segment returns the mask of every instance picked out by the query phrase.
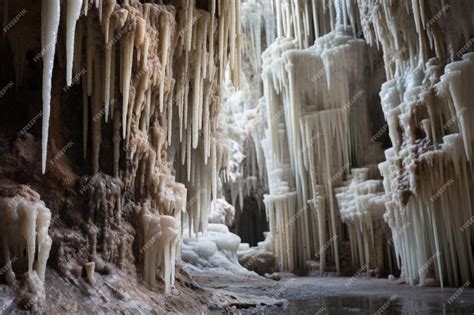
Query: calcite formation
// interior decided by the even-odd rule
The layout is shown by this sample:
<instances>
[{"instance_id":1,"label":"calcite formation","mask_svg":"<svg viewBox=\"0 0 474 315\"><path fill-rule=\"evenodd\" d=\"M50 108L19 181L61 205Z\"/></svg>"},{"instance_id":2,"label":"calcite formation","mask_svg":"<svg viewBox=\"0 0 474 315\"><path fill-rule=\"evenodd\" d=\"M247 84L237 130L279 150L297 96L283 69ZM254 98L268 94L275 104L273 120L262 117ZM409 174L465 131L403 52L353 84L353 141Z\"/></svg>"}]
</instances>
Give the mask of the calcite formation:
<instances>
[{"instance_id":1,"label":"calcite formation","mask_svg":"<svg viewBox=\"0 0 474 315\"><path fill-rule=\"evenodd\" d=\"M267 18L255 14L243 20L245 29L254 45L243 44L254 49L244 53L242 90L228 97L234 108L232 116L246 122L242 139L252 138L251 146L240 140L240 152L235 153L235 165L247 166L256 161L256 172L238 169L231 199L261 186L275 254L280 269L293 271L303 267L311 260L319 260L320 271L324 272L328 263L340 270L341 243L348 241L351 245L352 265L389 271L401 269L401 276L410 283L424 285L429 277L441 284L458 286L473 277L472 236L470 228L463 228L472 216L472 113L469 109L472 91L468 86L472 72L472 4L467 1L418 1L286 0L271 3L275 24L267 27ZM245 1L243 8L264 7L263 1ZM262 43L262 39L276 31L277 37L272 43ZM262 72L262 81L255 80L253 74Z\"/></svg>"},{"instance_id":2,"label":"calcite formation","mask_svg":"<svg viewBox=\"0 0 474 315\"><path fill-rule=\"evenodd\" d=\"M347 181L343 182L343 186L335 189L336 196L341 215L341 219L347 226L351 252L352 266L365 266L366 271L376 270L381 274L389 272L393 274L396 270L395 256L392 245L399 235L392 235L389 227L384 222L383 217L385 210L385 202L388 201L383 189L382 180L370 179L369 175L377 174L378 172L374 164L371 168L352 169L351 174L347 176Z\"/></svg>"},{"instance_id":3,"label":"calcite formation","mask_svg":"<svg viewBox=\"0 0 474 315\"><path fill-rule=\"evenodd\" d=\"M154 290L162 288L168 293L174 285L175 261L178 255L183 225L188 224L196 233L206 231L208 213L218 197L219 176L225 177L229 150L219 135L218 115L220 107L221 85L226 72L237 87L240 80L240 1L211 1L179 0L166 2L98 0L45 0L30 6L41 13L41 50L36 59L43 60L41 170L45 177L53 166L50 129L55 79L58 67L65 70L65 93L73 91L75 85L82 86L82 152L89 175L81 177L77 193L87 208L83 214L85 235L75 235L73 244L85 247L82 257L76 253L71 259L63 257L69 250L66 244L70 236L60 232L54 234L66 243L59 245L58 255L55 259L66 274L78 274L85 265L89 282L93 283L93 273L110 270L110 262L124 268L135 259L143 274L145 283ZM1 210L9 213L1 218L13 221L11 227L24 225L26 245L18 240L6 240L5 259L9 259L8 248L27 246L31 273L37 246L36 272L43 281L51 241L47 232L51 214L37 196L32 202L16 195L4 200ZM20 74L24 68L22 61L15 65L15 71ZM198 195L198 202L186 203L194 194ZM21 46L12 46L14 54L21 53ZM18 40L9 35L11 44Z\"/></svg>"},{"instance_id":4,"label":"calcite formation","mask_svg":"<svg viewBox=\"0 0 474 315\"><path fill-rule=\"evenodd\" d=\"M429 274L442 285L460 285L474 276L471 230L461 230L462 225L472 217L473 209L471 198L473 188L471 166L473 112L469 110L472 91L466 85L472 76L473 56L466 47L473 30L471 21L472 5L469 1L413 3L383 5L377 2L360 5L364 35L370 44L379 43L384 56L387 81L382 85L380 96L383 109L393 147L385 151L385 162L378 165L384 177L384 189L390 200L386 204L385 218L394 235L401 232L394 244L403 276L412 284L418 283L423 286ZM400 51L404 53L392 54Z\"/></svg>"},{"instance_id":5,"label":"calcite formation","mask_svg":"<svg viewBox=\"0 0 474 315\"><path fill-rule=\"evenodd\" d=\"M371 131L368 117L369 111L368 103L372 96L373 91L364 77L370 75L371 71L367 57L370 53L363 40L354 37L351 28L343 24L339 15L333 31L318 38L313 46L300 50L301 43L290 37L281 37L271 45L263 55L263 75L268 127L266 137L262 143L268 153L267 158L267 168L271 177L268 181L282 187L274 190L270 186L270 193L265 199L269 211L283 212L288 217L287 221L293 218L293 223L286 226L292 236L294 244L305 244L292 250L290 270L298 266L304 266L305 262L314 258L314 253L320 251L329 240L332 244L327 252L320 256L321 271L324 271L326 256L331 258L339 272L339 253L338 240L341 236L339 230L340 222L334 192L351 168L377 163L382 149L377 143L370 143L369 136ZM363 154L368 148L374 153L370 157ZM283 197L289 205L280 205ZM283 225L276 223L275 229ZM290 242L286 247L294 247Z\"/></svg>"},{"instance_id":6,"label":"calcite formation","mask_svg":"<svg viewBox=\"0 0 474 315\"><path fill-rule=\"evenodd\" d=\"M49 257L52 243L52 238L48 235L48 231L51 221L51 213L44 203L41 199L39 194L27 186L8 183L0 183L0 221L3 231L1 238L1 256L3 265L6 269L1 273L5 275L6 283L12 284L16 281L16 275L12 266L14 262L23 258L26 251L27 265L27 272L31 277L33 272L44 284L45 278L46 265Z\"/></svg>"}]
</instances>

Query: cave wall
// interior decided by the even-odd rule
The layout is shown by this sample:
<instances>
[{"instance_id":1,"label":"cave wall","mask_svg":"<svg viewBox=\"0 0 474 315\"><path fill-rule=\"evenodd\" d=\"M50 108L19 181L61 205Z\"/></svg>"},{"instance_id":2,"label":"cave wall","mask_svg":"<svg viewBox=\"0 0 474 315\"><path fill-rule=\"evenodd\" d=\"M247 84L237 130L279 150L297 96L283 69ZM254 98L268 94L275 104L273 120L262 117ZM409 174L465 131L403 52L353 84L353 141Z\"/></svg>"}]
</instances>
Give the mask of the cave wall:
<instances>
[{"instance_id":1,"label":"cave wall","mask_svg":"<svg viewBox=\"0 0 474 315\"><path fill-rule=\"evenodd\" d=\"M0 99L4 106L4 112L1 116L0 145L0 195L6 203L15 194L30 190L35 202L44 202L52 244L47 265L75 283L87 274L90 284L94 285L94 272L105 275L120 270L146 284L150 290L168 293L175 285L175 260L178 256L182 225L189 225L196 231L205 231L208 213L217 195L218 177L224 175L227 162L227 148L221 141L217 116L220 110L221 84L227 68L234 83L238 86L240 61L240 1L166 1L158 3L145 1L62 1L56 0L26 1L2 1L0 8L4 23L0 54L2 58L0 83L6 83ZM19 242L6 238L2 244L1 262L8 265L23 246L36 246L23 238ZM23 254L18 263L11 263L15 277L32 268L25 268ZM10 284L25 287L24 281L1 276ZM22 224L23 218L16 218L18 224ZM29 294L37 294L30 287Z\"/></svg>"},{"instance_id":2,"label":"cave wall","mask_svg":"<svg viewBox=\"0 0 474 315\"><path fill-rule=\"evenodd\" d=\"M247 38L254 43L245 54L243 73L261 73L261 81L244 74L243 91L237 91L228 98L235 108L233 123L246 121L245 132L234 132L254 141L248 148L244 139L240 141L242 155L236 155L236 165L244 165L247 160L256 160L261 173L247 179L239 168L233 196L245 195L245 187L262 186L264 203L279 269L293 271L308 269L308 261L316 260L321 273L334 268L341 274L341 259L346 261L349 246L352 268L363 268L369 273L398 273L410 283L458 286L472 279L473 268L471 223L472 219L472 131L471 90L466 83L471 81L472 63L473 10L470 1L388 1L378 0L292 1L271 2L275 24L266 26L267 18L255 14L245 26ZM265 1L244 1L244 7L264 7ZM265 36L274 32L277 38L263 44Z\"/></svg>"}]
</instances>

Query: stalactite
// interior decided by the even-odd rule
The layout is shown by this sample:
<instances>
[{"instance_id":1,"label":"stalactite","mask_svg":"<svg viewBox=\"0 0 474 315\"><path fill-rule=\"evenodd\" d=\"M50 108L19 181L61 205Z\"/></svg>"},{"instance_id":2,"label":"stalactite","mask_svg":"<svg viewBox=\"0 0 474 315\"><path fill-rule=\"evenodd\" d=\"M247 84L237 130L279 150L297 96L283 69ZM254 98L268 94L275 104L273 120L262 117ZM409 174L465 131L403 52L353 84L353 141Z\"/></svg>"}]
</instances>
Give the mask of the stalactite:
<instances>
[{"instance_id":1,"label":"stalactite","mask_svg":"<svg viewBox=\"0 0 474 315\"><path fill-rule=\"evenodd\" d=\"M48 142L51 99L51 93L54 59L56 48L55 49L60 19L60 0L43 0L41 3L41 44L43 59L43 78L42 82L43 86L42 90L43 110L42 133L42 173L44 174L46 170L47 156L47 148Z\"/></svg>"},{"instance_id":2,"label":"stalactite","mask_svg":"<svg viewBox=\"0 0 474 315\"><path fill-rule=\"evenodd\" d=\"M366 262L371 266L380 265L380 253L386 251L391 257L391 249L384 250L380 242L365 242L380 231L372 228L383 213L388 224L394 237L395 257L404 277L412 284L418 281L423 285L432 271L440 283L461 284L460 280L466 281L472 271L472 255L461 248L470 248L469 236L461 241L459 226L473 214L470 198L455 196L456 191L468 191L472 176L464 176L462 169L469 170L472 153L472 113L466 109L471 89L466 86L473 58L462 44L469 41L469 17L460 9L471 4L419 3L405 6L377 1L316 1L275 1L276 29L279 37L263 54L263 90L267 129L265 136L259 135L265 154L265 167L268 173L269 193L265 198L270 228L274 236L274 248L281 268L287 269L297 264L302 265L316 252L322 251L327 242L334 244L319 259L322 272L328 257L338 264L337 241L340 229L339 212L349 228L354 264ZM357 38L363 35L368 44L381 48L387 81L382 87L380 97L393 149L386 151L385 162L380 165L386 195L374 197L375 205L367 204L367 194L350 190L344 182L351 179L349 171L353 166L366 168L383 160L378 139L369 139L368 102L374 99L373 82L363 82L379 66L377 53ZM247 19L243 30L258 44L246 46L256 48L250 60L257 71L261 38L258 29L262 19L256 15ZM455 220L450 220L444 215L445 200L462 200ZM373 208L377 214L361 221L366 224L363 229L355 228L352 219ZM288 261L288 248L282 239L293 239L297 245ZM440 170L454 166L454 185ZM243 181L238 179L231 194L234 201L240 193ZM434 254L434 265L423 272L418 270ZM287 202L294 199L296 213L286 213ZM463 21L450 28L447 21L461 16ZM347 195L361 194L354 208ZM225 38L226 26L219 25L219 36ZM440 183L448 183L441 193L436 193ZM447 35L440 36L439 25L443 25ZM363 187L373 182L364 181L356 185ZM453 235L446 242L440 235ZM294 219L285 225L287 215ZM426 225L434 232L426 233ZM247 93L259 93L257 88ZM368 158L366 152L376 152ZM413 221L406 219L406 211Z\"/></svg>"},{"instance_id":3,"label":"stalactite","mask_svg":"<svg viewBox=\"0 0 474 315\"><path fill-rule=\"evenodd\" d=\"M72 82L73 64L74 50L76 27L76 23L81 13L82 4L82 0L68 0L67 5L67 37L66 41L67 51L67 72L66 76L67 84L70 86Z\"/></svg>"},{"instance_id":4,"label":"stalactite","mask_svg":"<svg viewBox=\"0 0 474 315\"><path fill-rule=\"evenodd\" d=\"M473 276L472 242L471 233L461 227L472 215L473 209L469 191L472 186L471 165L470 159L472 150L472 131L467 127L472 121L472 112L463 109L472 97L472 90L462 83L471 80L473 63L472 53L464 54L463 45L469 39L466 35L473 27L468 25L469 17L463 13L470 9L471 3L459 2L449 4L438 2L424 2L422 6L413 1L411 7L396 6L392 4L377 7L378 13L375 17L370 13L376 8L371 4L358 5L367 43L380 45L383 52L388 81L383 84L380 94L383 109L393 147L385 151L385 162L378 165L384 177L384 188L388 199L384 218L396 237L394 244L397 262L402 271L402 276L411 284L426 285L429 278L434 279L442 287L446 285L459 285ZM455 26L450 23L453 18L459 21ZM438 31L445 28L446 33Z\"/></svg>"},{"instance_id":5,"label":"stalactite","mask_svg":"<svg viewBox=\"0 0 474 315\"><path fill-rule=\"evenodd\" d=\"M88 217L90 228L95 231L97 226L105 225L104 231L96 232L92 238L94 244L102 240L97 246L107 261L122 264L125 252L123 238L112 239L124 228L121 219L121 197L123 185L135 185L138 205L143 210L137 214L143 221L141 238L145 243L153 239L152 231L160 232L159 241L145 251L144 269L145 282L153 288L157 288L157 276L164 280L164 292L170 292L174 282L174 264L180 241L180 229L183 219L192 222L196 232L207 229L207 214L218 195L217 190L219 179L228 163L227 146L217 137L220 90L220 82L229 61L233 80L238 84L240 61L240 1L212 2L208 12L197 8L194 0L184 0L172 5L129 1L119 4L114 0L94 1L68 0L66 26L66 81L69 86L72 82L72 74L85 71L81 79L83 96L83 154L86 159L89 146L93 175L90 179L90 206ZM51 82L57 33L59 25L59 1L46 1L42 1L42 47L45 53L44 61L42 170L44 174L46 163ZM109 121L109 114L112 119L113 139L112 170L113 178L101 173L101 147L106 133L102 120ZM175 154L187 162L186 168L168 161L167 151L179 133L179 143ZM93 269L102 270L105 263L93 252L94 261L81 262L80 266L86 266L89 281L92 285ZM199 204L186 205L188 191L198 191L202 183L206 189L200 195ZM132 165L124 170L119 164L123 148ZM116 106L120 97L114 89L117 84L122 98L122 106ZM215 36L216 24L223 29L222 37ZM221 47L220 54L215 56L214 47ZM99 192L105 187L113 194ZM176 180L185 181L187 186L178 184ZM98 212L106 212L105 220ZM184 71L175 73L177 67ZM204 180L210 174L215 177ZM174 175L174 167L179 176Z\"/></svg>"},{"instance_id":6,"label":"stalactite","mask_svg":"<svg viewBox=\"0 0 474 315\"><path fill-rule=\"evenodd\" d=\"M135 24L127 24L127 32L125 36L124 34L125 39L121 43L121 68L121 92L123 93L122 116L122 136L124 140L127 135L127 120L129 108L130 98L130 89L132 73L133 59L134 51L135 29Z\"/></svg>"},{"instance_id":7,"label":"stalactite","mask_svg":"<svg viewBox=\"0 0 474 315\"><path fill-rule=\"evenodd\" d=\"M395 273L395 269L388 270L385 266L386 262L390 262L392 258L386 253L391 253L393 249L390 230L383 220L386 199L381 180L372 180L368 178L370 173L375 173L368 168L363 169L351 169L351 175L352 179L346 183L346 185L336 189L336 195L342 219L348 226L351 248L352 262L353 266L366 266L367 271L377 269L380 274L388 271L392 274ZM395 235L394 240L398 237Z\"/></svg>"},{"instance_id":8,"label":"stalactite","mask_svg":"<svg viewBox=\"0 0 474 315\"><path fill-rule=\"evenodd\" d=\"M267 139L264 144L274 156L266 156L267 162L269 182L281 181L272 178L271 173L282 168L291 170L294 180L288 181L290 191L296 192L298 214L290 227L296 231L297 244L304 244L296 249L293 264L304 267L305 262L319 252L324 244L330 243L330 250L323 254L332 257L339 273L339 247L338 243L340 222L333 191L345 177L352 164L361 166L372 161L362 156L369 146L374 152L373 159L377 162L382 159L381 150L369 142L368 108L367 104L369 85L362 79L369 73L370 65L366 63L367 48L362 40L353 37L351 28L343 26L341 21L333 31L318 38L313 46L303 50L294 50L299 46L305 46L303 39L299 42L290 38L278 38L263 54L263 78L268 127ZM298 34L304 31L296 29L292 34ZM326 235L316 232L321 229L325 231ZM311 231L309 222L315 222ZM323 273L325 264L319 265ZM319 217L324 218L325 222L319 222ZM286 172L276 176L288 176ZM270 185L270 201L273 193Z\"/></svg>"}]
</instances>

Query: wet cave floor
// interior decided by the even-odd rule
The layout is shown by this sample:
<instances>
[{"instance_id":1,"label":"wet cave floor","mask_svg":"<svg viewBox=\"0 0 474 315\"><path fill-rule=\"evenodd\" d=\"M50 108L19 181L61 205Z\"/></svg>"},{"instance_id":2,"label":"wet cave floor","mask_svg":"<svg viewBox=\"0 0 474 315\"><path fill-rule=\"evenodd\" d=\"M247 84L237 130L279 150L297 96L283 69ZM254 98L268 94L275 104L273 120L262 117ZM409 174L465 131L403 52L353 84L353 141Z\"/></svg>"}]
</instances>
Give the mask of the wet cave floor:
<instances>
[{"instance_id":1,"label":"wet cave floor","mask_svg":"<svg viewBox=\"0 0 474 315\"><path fill-rule=\"evenodd\" d=\"M399 280L391 280L379 278L369 278L364 276L356 277L296 277L290 274L282 274L280 282L250 274L242 275L205 271L194 271L190 273L196 282L202 286L244 294L263 296L288 300L284 307L277 311L274 309L265 311L248 309L244 310L240 309L235 313L300 314L474 314L474 289L461 287L457 288L418 287L409 285Z\"/></svg>"}]
</instances>

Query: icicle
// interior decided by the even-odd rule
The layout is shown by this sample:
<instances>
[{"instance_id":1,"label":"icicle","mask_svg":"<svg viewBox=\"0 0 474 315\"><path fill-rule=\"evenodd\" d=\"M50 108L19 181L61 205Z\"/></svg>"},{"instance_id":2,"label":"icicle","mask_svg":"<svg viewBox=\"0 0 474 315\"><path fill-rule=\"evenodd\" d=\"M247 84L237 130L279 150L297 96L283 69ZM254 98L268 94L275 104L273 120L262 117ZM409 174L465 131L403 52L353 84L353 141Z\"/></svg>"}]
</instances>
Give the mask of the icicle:
<instances>
[{"instance_id":1,"label":"icicle","mask_svg":"<svg viewBox=\"0 0 474 315\"><path fill-rule=\"evenodd\" d=\"M211 160L212 176L211 174L212 186L212 192L213 208L214 206L214 202L217 198L217 151L217 147L216 140L212 139Z\"/></svg>"},{"instance_id":2,"label":"icicle","mask_svg":"<svg viewBox=\"0 0 474 315\"><path fill-rule=\"evenodd\" d=\"M85 16L87 16L88 12L89 4L90 0L84 0L83 3L83 11Z\"/></svg>"},{"instance_id":3,"label":"icicle","mask_svg":"<svg viewBox=\"0 0 474 315\"><path fill-rule=\"evenodd\" d=\"M75 42L74 47L73 69L73 73L80 73L80 72L85 70L86 71L83 67L82 53L83 43L84 24L79 20L76 24Z\"/></svg>"},{"instance_id":4,"label":"icicle","mask_svg":"<svg viewBox=\"0 0 474 315\"><path fill-rule=\"evenodd\" d=\"M75 35L76 23L81 13L82 4L82 0L68 0L67 5L67 31L66 29L67 35L66 43L67 59L67 71L66 78L68 87L71 85L72 77L73 63L74 51Z\"/></svg>"},{"instance_id":5,"label":"icicle","mask_svg":"<svg viewBox=\"0 0 474 315\"><path fill-rule=\"evenodd\" d=\"M105 65L104 88L104 98L105 118L105 122L108 122L109 111L110 101L110 96L113 92L111 88L111 74L112 68L115 68L115 60L112 59L113 50L115 50L115 46L113 45L107 45L105 49L105 59L104 61Z\"/></svg>"},{"instance_id":6,"label":"icicle","mask_svg":"<svg viewBox=\"0 0 474 315\"><path fill-rule=\"evenodd\" d=\"M125 140L127 133L127 119L129 103L130 93L130 85L132 72L133 58L135 31L131 30L126 36L122 43L123 47L123 55L120 57L123 59L122 70L121 83L123 96L122 115L122 136Z\"/></svg>"},{"instance_id":7,"label":"icicle","mask_svg":"<svg viewBox=\"0 0 474 315\"><path fill-rule=\"evenodd\" d=\"M54 63L55 49L60 18L60 0L42 0L41 20L42 24L41 30L42 30L41 45L44 53L43 62L43 85L42 89L43 109L42 142L42 173L44 174L46 170L47 148L48 143L51 96L52 80Z\"/></svg>"},{"instance_id":8,"label":"icicle","mask_svg":"<svg viewBox=\"0 0 474 315\"><path fill-rule=\"evenodd\" d=\"M160 106L160 112L163 112L164 106L164 88L166 77L166 70L168 63L168 52L170 48L170 41L171 33L170 27L169 23L166 17L164 20L163 30L161 34L161 50L160 57L161 55L162 74L160 82L160 100L159 98Z\"/></svg>"},{"instance_id":9,"label":"icicle","mask_svg":"<svg viewBox=\"0 0 474 315\"><path fill-rule=\"evenodd\" d=\"M114 36L114 31L117 25L122 26L124 21L119 21L119 15L111 16L111 15L116 4L116 0L106 0L104 4L105 8L104 14L105 44L105 65L104 88L104 95L105 117L105 122L108 122L110 101L110 96L114 94L113 83L111 85L111 80L115 80L115 79L111 72L115 73L115 57L114 59L116 46L115 48L114 42L109 40L110 35ZM114 103L114 97L112 97ZM113 108L112 110L112 116L113 114Z\"/></svg>"},{"instance_id":10,"label":"icicle","mask_svg":"<svg viewBox=\"0 0 474 315\"><path fill-rule=\"evenodd\" d=\"M111 15L115 8L116 4L116 0L104 0L104 9L103 16L104 14L103 21L104 19L103 25L105 32L105 43L108 44L110 39L109 37L110 35L110 28L111 30L110 23ZM114 27L112 27L113 31ZM113 33L112 36L113 38Z\"/></svg>"}]
</instances>

